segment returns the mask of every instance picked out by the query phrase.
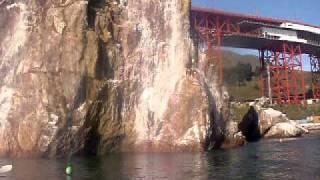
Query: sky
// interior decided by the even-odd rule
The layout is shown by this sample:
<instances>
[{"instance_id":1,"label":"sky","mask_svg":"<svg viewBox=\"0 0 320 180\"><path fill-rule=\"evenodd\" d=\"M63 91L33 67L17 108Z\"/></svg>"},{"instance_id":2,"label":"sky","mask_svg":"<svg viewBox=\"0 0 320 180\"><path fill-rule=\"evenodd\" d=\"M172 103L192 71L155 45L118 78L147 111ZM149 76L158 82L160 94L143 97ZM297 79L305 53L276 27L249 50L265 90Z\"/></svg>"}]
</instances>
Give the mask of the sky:
<instances>
[{"instance_id":1,"label":"sky","mask_svg":"<svg viewBox=\"0 0 320 180\"><path fill-rule=\"evenodd\" d=\"M319 17L320 13L319 9L320 5L320 0L192 0L193 6L209 7L226 10L227 11L243 13L269 17L282 18L291 20L295 20L305 22L309 24L320 25L320 19Z\"/></svg>"},{"instance_id":2,"label":"sky","mask_svg":"<svg viewBox=\"0 0 320 180\"><path fill-rule=\"evenodd\" d=\"M320 26L320 0L192 0L192 5L197 6L209 8L221 9L226 11L242 13L253 15L263 16L284 19L292 20ZM251 50L233 50L241 54L257 54L257 51ZM304 56L304 61L307 63L304 63L304 70L310 70L310 66L307 60L306 56Z\"/></svg>"}]
</instances>

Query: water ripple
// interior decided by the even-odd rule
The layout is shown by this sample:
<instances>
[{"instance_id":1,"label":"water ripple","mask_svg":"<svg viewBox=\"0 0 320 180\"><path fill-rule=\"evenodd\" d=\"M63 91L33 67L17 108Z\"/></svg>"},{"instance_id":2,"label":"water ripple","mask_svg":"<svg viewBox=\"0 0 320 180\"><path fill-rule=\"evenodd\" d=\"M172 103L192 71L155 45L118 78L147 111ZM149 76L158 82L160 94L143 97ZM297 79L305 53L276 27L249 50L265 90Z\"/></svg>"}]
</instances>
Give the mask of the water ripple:
<instances>
[{"instance_id":1,"label":"water ripple","mask_svg":"<svg viewBox=\"0 0 320 180\"><path fill-rule=\"evenodd\" d=\"M64 170L65 160L23 159L2 159L2 164L12 163L14 167L13 171L7 175L6 179L13 180L44 180L59 180L63 179L72 180L92 179L97 180L103 180L107 179L116 180L130 180L134 179L141 180L167 180L186 179L195 180L218 179L282 179L302 179L307 180L320 179L320 137L315 135L302 138L286 140L281 143L274 140L265 140L258 143L252 143L242 148L223 151L219 150L213 152L203 153L165 153L127 154L114 154L103 157L81 158L74 158L73 163L75 167L75 173L73 177L65 177Z\"/></svg>"}]
</instances>

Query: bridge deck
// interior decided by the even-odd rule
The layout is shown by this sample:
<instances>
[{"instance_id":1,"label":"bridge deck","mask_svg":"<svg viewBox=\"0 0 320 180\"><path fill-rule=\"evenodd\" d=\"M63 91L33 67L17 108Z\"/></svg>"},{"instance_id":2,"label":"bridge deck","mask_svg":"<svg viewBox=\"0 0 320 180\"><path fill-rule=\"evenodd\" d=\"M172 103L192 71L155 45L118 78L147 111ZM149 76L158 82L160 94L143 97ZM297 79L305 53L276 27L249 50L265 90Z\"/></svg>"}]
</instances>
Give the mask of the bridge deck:
<instances>
[{"instance_id":1,"label":"bridge deck","mask_svg":"<svg viewBox=\"0 0 320 180\"><path fill-rule=\"evenodd\" d=\"M277 18L264 17L260 16L237 13L229 12L221 10L210 8L196 7L192 6L194 7L191 7L191 12L206 13L211 15L222 16L236 19L243 20L249 20L259 22L267 23L272 24L279 25L285 22L288 22L302 25L307 26L318 28L320 28L320 26L318 26L302 22L298 21L289 20Z\"/></svg>"},{"instance_id":2,"label":"bridge deck","mask_svg":"<svg viewBox=\"0 0 320 180\"><path fill-rule=\"evenodd\" d=\"M239 30L230 31L230 27L229 28L228 32L221 32L221 45L231 47L241 48L258 49L258 50L265 49L281 49L281 45L286 42L300 45L302 53L309 54L316 54L320 52L320 34L318 34L313 30L320 31L320 27L300 22L288 20L264 17L234 13L227 12L215 9L211 9L195 7L192 7L191 11L192 21L198 21L193 23L193 27L197 26L198 30L208 33L208 31L216 31L218 26L222 29L221 26L233 26L238 28ZM261 28L270 28L276 31L277 30L296 33L296 37L292 40L289 35L280 33L278 38L266 36L261 32ZM296 29L282 26L286 23L294 23L295 26L301 26ZM224 23L229 23L232 25L221 25ZM303 28L307 29L304 32ZM227 31L226 29L221 31Z\"/></svg>"},{"instance_id":3,"label":"bridge deck","mask_svg":"<svg viewBox=\"0 0 320 180\"><path fill-rule=\"evenodd\" d=\"M284 41L282 40L270 39L262 37L246 35L247 34L238 34L234 33L232 34L223 36L222 38L221 45L227 47L241 48L254 49L260 50L263 49L281 49ZM316 45L308 44L301 43L300 46L301 46L301 50L303 54L317 54L320 50L320 46Z\"/></svg>"}]
</instances>

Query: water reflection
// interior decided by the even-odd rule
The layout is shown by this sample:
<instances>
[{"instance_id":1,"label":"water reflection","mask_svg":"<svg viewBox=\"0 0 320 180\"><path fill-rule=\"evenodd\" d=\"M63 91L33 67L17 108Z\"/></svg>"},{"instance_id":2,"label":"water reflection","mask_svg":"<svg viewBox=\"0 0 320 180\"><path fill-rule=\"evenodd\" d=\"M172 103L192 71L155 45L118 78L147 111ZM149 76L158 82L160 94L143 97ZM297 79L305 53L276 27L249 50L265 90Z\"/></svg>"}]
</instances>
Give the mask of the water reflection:
<instances>
[{"instance_id":1,"label":"water reflection","mask_svg":"<svg viewBox=\"0 0 320 180\"><path fill-rule=\"evenodd\" d=\"M52 160L39 159L35 160L29 159L2 159L0 164L13 164L13 171L7 174L5 179L14 180L80 180L84 179L103 180L107 179L114 180L129 180L133 179L142 180L146 180L153 179L157 180L186 179L196 180L217 179L307 179L320 179L320 140L319 136L313 136L300 139L286 140L281 143L279 141L269 140L256 143L252 143L242 148L224 151L219 151L204 153L172 153L114 154L102 157L73 158L74 172L73 176L65 176L64 171L66 160Z\"/></svg>"},{"instance_id":2,"label":"water reflection","mask_svg":"<svg viewBox=\"0 0 320 180\"><path fill-rule=\"evenodd\" d=\"M125 160L122 165L122 170L126 176L122 177L122 179L129 179L128 177L135 179L184 179L186 176L189 179L207 179L206 160L203 154L197 153L196 154L190 153L160 153L156 154L134 154L136 155L128 154L124 155Z\"/></svg>"}]
</instances>

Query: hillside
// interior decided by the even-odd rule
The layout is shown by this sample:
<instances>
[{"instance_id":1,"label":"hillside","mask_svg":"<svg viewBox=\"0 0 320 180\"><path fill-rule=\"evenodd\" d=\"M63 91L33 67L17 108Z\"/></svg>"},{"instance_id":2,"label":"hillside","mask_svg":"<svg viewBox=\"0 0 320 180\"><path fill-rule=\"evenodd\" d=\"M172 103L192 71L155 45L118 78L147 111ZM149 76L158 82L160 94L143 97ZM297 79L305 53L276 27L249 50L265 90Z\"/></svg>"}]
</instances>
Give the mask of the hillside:
<instances>
[{"instance_id":1,"label":"hillside","mask_svg":"<svg viewBox=\"0 0 320 180\"><path fill-rule=\"evenodd\" d=\"M251 65L253 69L255 69L260 66L259 59L257 56L253 55L242 55L231 51L225 50L223 53L223 59L225 68L231 68L237 66L238 63L249 64Z\"/></svg>"},{"instance_id":2,"label":"hillside","mask_svg":"<svg viewBox=\"0 0 320 180\"><path fill-rule=\"evenodd\" d=\"M231 99L237 101L245 101L255 99L260 97L261 93L260 94L259 75L258 71L260 65L258 56L252 55L242 55L235 52L229 51L223 51L224 71L224 82L229 92ZM239 70L239 65L251 65L251 78L240 83L236 80L239 78ZM311 85L311 72L304 72L306 92L310 89ZM243 73L243 69L241 72L240 73Z\"/></svg>"}]
</instances>

